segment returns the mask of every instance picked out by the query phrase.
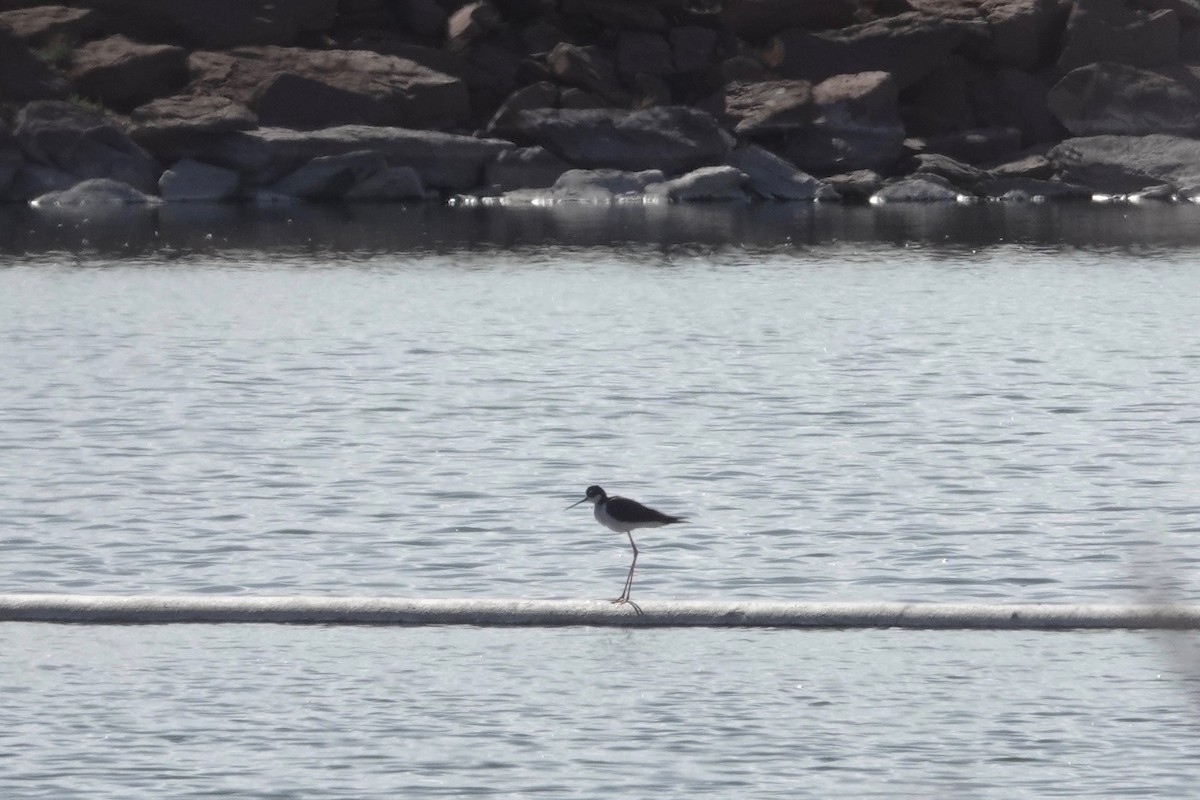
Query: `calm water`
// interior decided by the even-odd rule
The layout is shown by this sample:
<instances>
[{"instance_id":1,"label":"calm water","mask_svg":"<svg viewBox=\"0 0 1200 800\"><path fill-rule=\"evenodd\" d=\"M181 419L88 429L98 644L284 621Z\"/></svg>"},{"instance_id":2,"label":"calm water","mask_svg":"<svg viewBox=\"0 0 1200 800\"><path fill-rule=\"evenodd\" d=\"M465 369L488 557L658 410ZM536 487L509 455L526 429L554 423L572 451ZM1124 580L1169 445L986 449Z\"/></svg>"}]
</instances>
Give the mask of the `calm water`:
<instances>
[{"instance_id":1,"label":"calm water","mask_svg":"<svg viewBox=\"0 0 1200 800\"><path fill-rule=\"evenodd\" d=\"M1014 209L647 210L274 212L239 216L220 209L82 224L7 213L0 232L0 592L224 592L600 598L616 595L629 563L628 545L571 504L591 482L695 519L691 525L641 533L636 597L1132 602L1163 598L1200 602L1200 323L1200 209ZM1197 796L1197 672L1178 640L1132 633L1051 635L887 632L538 631L228 628L95 629L0 625L1 797L22 797L775 796Z\"/></svg>"}]
</instances>

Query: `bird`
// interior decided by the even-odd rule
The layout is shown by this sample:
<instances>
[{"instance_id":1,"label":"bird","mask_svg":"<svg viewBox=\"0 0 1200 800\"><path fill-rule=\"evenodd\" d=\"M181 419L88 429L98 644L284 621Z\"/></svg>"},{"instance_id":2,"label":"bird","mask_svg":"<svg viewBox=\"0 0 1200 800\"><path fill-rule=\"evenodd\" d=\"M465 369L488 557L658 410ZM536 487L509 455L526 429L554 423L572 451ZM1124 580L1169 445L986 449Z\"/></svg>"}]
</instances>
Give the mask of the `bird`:
<instances>
[{"instance_id":1,"label":"bird","mask_svg":"<svg viewBox=\"0 0 1200 800\"><path fill-rule=\"evenodd\" d=\"M586 488L585 497L567 508L572 508L585 502L591 502L594 506L594 517L599 523L613 531L627 534L633 551L633 559L621 595L611 602L615 604L629 604L637 614L641 614L641 608L630 599L630 595L639 551L630 531L640 528L659 527L664 525L687 522L687 517L669 515L648 507L634 500L618 496L608 496L604 489L596 484Z\"/></svg>"}]
</instances>

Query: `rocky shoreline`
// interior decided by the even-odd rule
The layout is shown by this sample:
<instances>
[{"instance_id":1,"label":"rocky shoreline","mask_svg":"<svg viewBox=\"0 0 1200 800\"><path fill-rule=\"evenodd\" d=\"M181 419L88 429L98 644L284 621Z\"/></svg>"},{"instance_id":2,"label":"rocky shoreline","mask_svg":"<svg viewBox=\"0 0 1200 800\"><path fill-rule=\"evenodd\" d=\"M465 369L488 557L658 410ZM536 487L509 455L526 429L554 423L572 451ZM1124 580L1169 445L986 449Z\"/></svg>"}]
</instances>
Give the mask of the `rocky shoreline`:
<instances>
[{"instance_id":1,"label":"rocky shoreline","mask_svg":"<svg viewBox=\"0 0 1200 800\"><path fill-rule=\"evenodd\" d=\"M1200 0L476 0L72 0L60 5L0 0L0 200L43 207L192 202L435 202L501 204L726 201L951 202L1105 199L1200 200Z\"/></svg>"}]
</instances>

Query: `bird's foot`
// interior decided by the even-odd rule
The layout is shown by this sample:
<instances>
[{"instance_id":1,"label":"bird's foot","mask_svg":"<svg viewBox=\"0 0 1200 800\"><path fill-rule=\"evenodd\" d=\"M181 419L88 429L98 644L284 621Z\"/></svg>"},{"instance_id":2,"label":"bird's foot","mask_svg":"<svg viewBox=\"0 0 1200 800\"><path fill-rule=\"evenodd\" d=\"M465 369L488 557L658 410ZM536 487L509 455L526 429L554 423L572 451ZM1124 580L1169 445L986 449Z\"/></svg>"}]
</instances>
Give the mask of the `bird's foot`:
<instances>
[{"instance_id":1,"label":"bird's foot","mask_svg":"<svg viewBox=\"0 0 1200 800\"><path fill-rule=\"evenodd\" d=\"M609 601L613 604L627 604L633 609L636 615L641 616L643 613L639 605L627 597L623 597L625 596Z\"/></svg>"}]
</instances>

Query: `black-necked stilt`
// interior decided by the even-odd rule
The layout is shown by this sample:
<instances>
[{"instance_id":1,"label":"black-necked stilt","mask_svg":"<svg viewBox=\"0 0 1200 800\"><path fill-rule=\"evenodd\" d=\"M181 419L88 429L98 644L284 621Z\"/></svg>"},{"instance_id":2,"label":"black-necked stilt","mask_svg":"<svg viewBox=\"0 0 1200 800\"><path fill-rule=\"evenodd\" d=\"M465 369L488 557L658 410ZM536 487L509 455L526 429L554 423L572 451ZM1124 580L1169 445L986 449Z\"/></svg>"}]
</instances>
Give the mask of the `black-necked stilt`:
<instances>
[{"instance_id":1,"label":"black-necked stilt","mask_svg":"<svg viewBox=\"0 0 1200 800\"><path fill-rule=\"evenodd\" d=\"M633 551L633 560L621 595L611 602L618 604L628 603L640 614L640 608L630 600L630 595L638 553L638 549L631 534L632 529L648 527L658 527L669 524L685 522L687 518L668 515L627 498L616 496L609 497L600 486L594 485L587 488L585 497L567 508L572 508L584 502L594 503L594 516L599 523L614 531L627 534Z\"/></svg>"}]
</instances>

